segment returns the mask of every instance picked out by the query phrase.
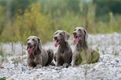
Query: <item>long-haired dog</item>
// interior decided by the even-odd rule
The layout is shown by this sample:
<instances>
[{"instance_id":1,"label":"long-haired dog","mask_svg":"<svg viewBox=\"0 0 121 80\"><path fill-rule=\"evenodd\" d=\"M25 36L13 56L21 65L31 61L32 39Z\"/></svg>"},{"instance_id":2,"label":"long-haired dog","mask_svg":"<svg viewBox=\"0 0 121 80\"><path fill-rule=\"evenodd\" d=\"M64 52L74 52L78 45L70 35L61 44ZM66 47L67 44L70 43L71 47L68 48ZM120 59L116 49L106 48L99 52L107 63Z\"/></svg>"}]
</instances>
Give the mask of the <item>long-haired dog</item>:
<instances>
[{"instance_id":1,"label":"long-haired dog","mask_svg":"<svg viewBox=\"0 0 121 80\"><path fill-rule=\"evenodd\" d=\"M30 36L29 38L28 36L27 43L27 50L28 54L27 59L27 64L29 68L41 68L42 66L46 66L50 64L53 58L53 56L54 54L52 49L48 49L47 51L42 48L42 45L39 37L35 36Z\"/></svg>"},{"instance_id":2,"label":"long-haired dog","mask_svg":"<svg viewBox=\"0 0 121 80\"><path fill-rule=\"evenodd\" d=\"M60 66L67 67L70 65L72 58L72 50L70 46L67 41L68 40L70 36L69 33L65 32L67 31L62 30L58 30L54 33L53 37L55 41L55 47L59 46L58 47L57 52L55 54L54 58L56 62L56 66Z\"/></svg>"},{"instance_id":3,"label":"long-haired dog","mask_svg":"<svg viewBox=\"0 0 121 80\"><path fill-rule=\"evenodd\" d=\"M88 48L87 37L88 39L88 34L86 30L82 27L76 27L73 32L74 40L74 44L76 44L76 45L73 55L72 60L72 64L71 62L72 66L74 66L79 64L88 63L93 63L97 61L98 61L99 57L99 53L94 50L90 48Z\"/></svg>"}]
</instances>

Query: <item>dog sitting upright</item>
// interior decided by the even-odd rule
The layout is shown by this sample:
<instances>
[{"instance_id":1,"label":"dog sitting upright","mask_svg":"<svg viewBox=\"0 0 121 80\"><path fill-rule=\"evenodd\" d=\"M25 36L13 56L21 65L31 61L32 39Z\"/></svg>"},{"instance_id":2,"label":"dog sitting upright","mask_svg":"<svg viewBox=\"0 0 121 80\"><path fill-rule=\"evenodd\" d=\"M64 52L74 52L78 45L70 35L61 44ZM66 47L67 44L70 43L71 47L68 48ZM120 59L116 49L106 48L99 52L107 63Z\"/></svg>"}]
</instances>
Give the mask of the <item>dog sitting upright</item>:
<instances>
[{"instance_id":1,"label":"dog sitting upright","mask_svg":"<svg viewBox=\"0 0 121 80\"><path fill-rule=\"evenodd\" d=\"M56 66L62 66L67 68L70 64L72 59L72 50L70 46L67 41L68 40L70 36L69 33L65 32L67 31L61 30L57 30L54 34L54 36L53 37L56 42L55 43L55 47L59 46L58 47L57 52L55 54L54 58L56 62Z\"/></svg>"},{"instance_id":2,"label":"dog sitting upright","mask_svg":"<svg viewBox=\"0 0 121 80\"><path fill-rule=\"evenodd\" d=\"M88 48L87 37L88 39L88 34L86 30L82 27L76 27L73 33L74 38L74 42L76 45L73 55L72 60L72 64L71 62L72 66L74 66L79 64L92 63L97 62L100 56L99 53L94 50L90 48Z\"/></svg>"},{"instance_id":3,"label":"dog sitting upright","mask_svg":"<svg viewBox=\"0 0 121 80\"><path fill-rule=\"evenodd\" d=\"M34 68L41 68L42 66L46 66L50 64L53 58L54 52L53 54L53 50L49 49L47 51L42 48L42 45L39 37L35 36L30 36L27 40L27 49L28 53L27 60L27 64L29 68L29 69Z\"/></svg>"}]
</instances>

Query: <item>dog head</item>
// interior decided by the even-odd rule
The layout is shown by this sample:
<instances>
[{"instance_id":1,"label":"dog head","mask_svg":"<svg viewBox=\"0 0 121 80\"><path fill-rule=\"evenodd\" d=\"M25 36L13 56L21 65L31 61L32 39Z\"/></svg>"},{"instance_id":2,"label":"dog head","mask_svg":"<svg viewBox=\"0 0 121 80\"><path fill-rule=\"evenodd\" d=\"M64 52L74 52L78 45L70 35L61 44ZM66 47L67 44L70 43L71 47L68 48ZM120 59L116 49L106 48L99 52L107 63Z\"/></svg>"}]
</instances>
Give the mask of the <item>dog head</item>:
<instances>
[{"instance_id":1,"label":"dog head","mask_svg":"<svg viewBox=\"0 0 121 80\"><path fill-rule=\"evenodd\" d=\"M33 53L34 51L38 49L41 50L42 46L41 48L41 42L39 37L35 36L31 36L27 38L27 50L29 54Z\"/></svg>"},{"instance_id":2,"label":"dog head","mask_svg":"<svg viewBox=\"0 0 121 80\"><path fill-rule=\"evenodd\" d=\"M61 42L65 41L66 43L68 39L69 39L70 35L69 33L63 30L58 30L54 33L53 38L56 42L55 45L56 48Z\"/></svg>"},{"instance_id":3,"label":"dog head","mask_svg":"<svg viewBox=\"0 0 121 80\"><path fill-rule=\"evenodd\" d=\"M78 44L78 41L82 40L87 41L88 35L87 31L82 27L76 27L73 32L74 40L75 45L77 42Z\"/></svg>"}]
</instances>

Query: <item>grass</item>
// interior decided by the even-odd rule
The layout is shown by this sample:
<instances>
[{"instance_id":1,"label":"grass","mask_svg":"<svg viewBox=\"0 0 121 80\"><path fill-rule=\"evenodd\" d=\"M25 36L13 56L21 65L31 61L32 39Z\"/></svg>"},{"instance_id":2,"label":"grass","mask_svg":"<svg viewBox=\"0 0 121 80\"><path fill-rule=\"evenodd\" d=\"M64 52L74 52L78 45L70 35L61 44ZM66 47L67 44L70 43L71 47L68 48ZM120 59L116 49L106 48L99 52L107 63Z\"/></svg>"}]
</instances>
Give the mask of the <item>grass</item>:
<instances>
[{"instance_id":1,"label":"grass","mask_svg":"<svg viewBox=\"0 0 121 80\"><path fill-rule=\"evenodd\" d=\"M13 64L17 64L21 61L17 59L12 58L14 59L11 59L12 62L13 60Z\"/></svg>"},{"instance_id":2,"label":"grass","mask_svg":"<svg viewBox=\"0 0 121 80\"><path fill-rule=\"evenodd\" d=\"M4 52L3 46L0 42L0 55L2 58L2 63L4 61L8 61L7 58L7 56Z\"/></svg>"},{"instance_id":3,"label":"grass","mask_svg":"<svg viewBox=\"0 0 121 80\"><path fill-rule=\"evenodd\" d=\"M0 55L2 58L2 62L8 62L7 56L8 57L12 56L15 56L16 54L16 52L15 48L14 48L16 44L17 44L19 43L13 43L12 41L12 43L8 45L12 46L9 48L11 48L11 52L9 52L9 54L4 52L6 51L3 49L3 45L6 43L0 43ZM13 61L14 64L17 64L23 61L24 58L19 57L15 59L16 58L12 57L14 58L10 60ZM23 49L24 49L24 45L20 42L20 44L19 42L20 46L18 46L22 48L22 49L21 53L22 52L20 56L22 56L26 54L24 50ZM18 55L20 54L17 54L17 56Z\"/></svg>"},{"instance_id":4,"label":"grass","mask_svg":"<svg viewBox=\"0 0 121 80\"><path fill-rule=\"evenodd\" d=\"M52 3L48 3L49 9L47 7L43 7L43 5L45 5L47 6L45 1L43 4L39 3L40 2L30 4L28 8L26 8L22 16L19 12L16 12L14 17L9 19L3 23L0 22L0 24L4 24L2 25L4 26L0 27L0 36L1 42L9 42L7 41L14 42L21 41L25 44L26 43L26 39L31 35L39 36L42 41L42 43L45 43L49 41L52 41L53 34L56 30L61 29L65 30L71 34L72 35L74 28L78 26L83 26L88 32L89 33L93 34L102 33L106 33L121 32L120 28L121 22L121 15L116 15L116 16L112 14L106 15L109 17L109 21L104 22L102 21L95 21L95 5L92 5L92 3L89 3L88 6L89 10L87 14L84 13L83 5L80 4L80 11L77 12L71 11L67 8L67 4L59 5L58 1L56 1L56 4ZM1 12L2 17L0 15L0 19L1 17L2 19L7 15L2 15L2 14ZM0 8L3 13L4 9L5 8ZM64 0L60 2L63 3L66 1ZM39 8L36 8L37 7Z\"/></svg>"},{"instance_id":5,"label":"grass","mask_svg":"<svg viewBox=\"0 0 121 80\"><path fill-rule=\"evenodd\" d=\"M0 78L0 80L7 80L5 79L7 78L4 77Z\"/></svg>"},{"instance_id":6,"label":"grass","mask_svg":"<svg viewBox=\"0 0 121 80\"><path fill-rule=\"evenodd\" d=\"M4 57L4 53L2 47L2 45L0 45L0 54L3 58Z\"/></svg>"},{"instance_id":7,"label":"grass","mask_svg":"<svg viewBox=\"0 0 121 80\"><path fill-rule=\"evenodd\" d=\"M85 79L88 73L89 67L86 65L84 65L85 73L84 71Z\"/></svg>"}]
</instances>

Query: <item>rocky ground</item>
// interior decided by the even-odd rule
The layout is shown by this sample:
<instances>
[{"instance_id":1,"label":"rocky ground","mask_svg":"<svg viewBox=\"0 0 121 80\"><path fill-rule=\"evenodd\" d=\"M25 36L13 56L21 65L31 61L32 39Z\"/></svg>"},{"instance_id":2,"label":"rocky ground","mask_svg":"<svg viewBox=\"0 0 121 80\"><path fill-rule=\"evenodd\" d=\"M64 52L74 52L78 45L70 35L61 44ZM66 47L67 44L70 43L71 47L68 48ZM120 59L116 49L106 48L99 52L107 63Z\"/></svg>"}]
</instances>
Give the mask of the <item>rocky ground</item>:
<instances>
[{"instance_id":1,"label":"rocky ground","mask_svg":"<svg viewBox=\"0 0 121 80\"><path fill-rule=\"evenodd\" d=\"M0 44L0 55L1 53L0 60L0 65L4 67L5 68L0 68L0 78L4 78L8 80L121 80L121 34L117 33L112 33L114 34L105 34L89 35L88 42L90 46L91 47L99 52L101 56L100 57L99 62L98 62L94 64L89 64L81 65L77 67L73 67L65 68L52 66L44 67L40 69L36 69L28 70L26 66L26 46L22 45L21 44L20 42L16 43L12 43ZM42 46L46 49L51 48L55 51L56 51L56 49L53 42L51 42L44 45ZM69 41L70 44L73 50L74 50L74 46L72 42L72 37Z\"/></svg>"}]
</instances>

